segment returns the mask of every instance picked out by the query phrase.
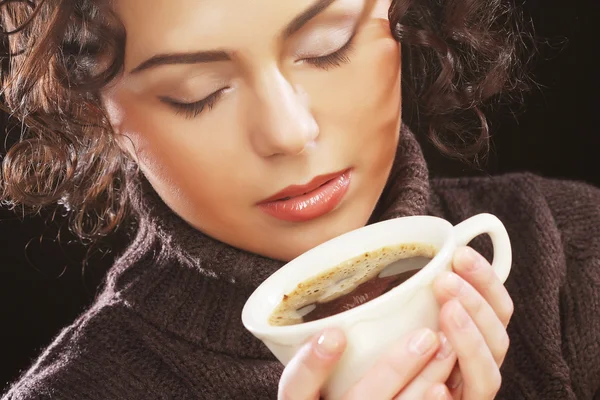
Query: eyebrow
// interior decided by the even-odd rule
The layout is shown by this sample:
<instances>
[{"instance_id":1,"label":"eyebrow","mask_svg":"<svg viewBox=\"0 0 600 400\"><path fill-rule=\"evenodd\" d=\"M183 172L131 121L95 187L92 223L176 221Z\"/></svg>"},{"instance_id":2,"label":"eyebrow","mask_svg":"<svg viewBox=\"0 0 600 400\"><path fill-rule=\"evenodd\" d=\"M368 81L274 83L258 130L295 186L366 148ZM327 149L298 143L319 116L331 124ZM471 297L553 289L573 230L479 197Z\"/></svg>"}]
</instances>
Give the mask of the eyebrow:
<instances>
[{"instance_id":1,"label":"eyebrow","mask_svg":"<svg viewBox=\"0 0 600 400\"><path fill-rule=\"evenodd\" d=\"M283 39L288 38L297 32L310 21L330 6L335 0L318 0L312 5L299 15L292 20L283 31Z\"/></svg>"},{"instance_id":2,"label":"eyebrow","mask_svg":"<svg viewBox=\"0 0 600 400\"><path fill-rule=\"evenodd\" d=\"M218 50L214 51L203 51L188 53L171 53L155 55L139 64L138 66L131 70L130 74L135 74L158 66L178 64L189 64L206 63L224 61L231 61L231 56L227 51ZM282 34L282 38L286 39L296 33L310 21L320 14L332 4L336 0L318 0L296 17L287 25Z\"/></svg>"}]
</instances>

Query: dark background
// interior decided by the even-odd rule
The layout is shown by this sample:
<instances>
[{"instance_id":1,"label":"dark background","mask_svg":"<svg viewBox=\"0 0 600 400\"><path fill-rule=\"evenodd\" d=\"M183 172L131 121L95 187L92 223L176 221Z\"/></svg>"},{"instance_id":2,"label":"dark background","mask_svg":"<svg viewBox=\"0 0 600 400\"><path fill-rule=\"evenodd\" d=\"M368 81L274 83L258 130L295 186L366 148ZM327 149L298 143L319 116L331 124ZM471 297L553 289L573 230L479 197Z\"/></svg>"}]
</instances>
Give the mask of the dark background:
<instances>
[{"instance_id":1,"label":"dark background","mask_svg":"<svg viewBox=\"0 0 600 400\"><path fill-rule=\"evenodd\" d=\"M589 0L580 0L569 2L553 0L525 0L525 12L533 19L538 37L547 39L547 44L541 46L541 55L534 66L534 76L540 87L525 98L525 104L514 116L507 108L492 116L494 139L493 152L486 172L492 174L520 171L531 171L545 176L582 180L600 186L600 138L597 131L600 111L597 97L600 91L595 60L600 49L600 31L594 23L600 22L600 3ZM59 215L50 222L50 215L23 218L4 210L0 211L0 391L28 367L64 326L72 322L91 302L104 273L111 263L112 254L93 253L82 273L82 265L87 250L75 241L64 227L64 219ZM425 152L434 176L470 175L477 172L463 164L443 159L429 146L425 145ZM105 244L104 248L118 253L126 241L118 235ZM60 243L56 238L61 231Z\"/></svg>"}]
</instances>

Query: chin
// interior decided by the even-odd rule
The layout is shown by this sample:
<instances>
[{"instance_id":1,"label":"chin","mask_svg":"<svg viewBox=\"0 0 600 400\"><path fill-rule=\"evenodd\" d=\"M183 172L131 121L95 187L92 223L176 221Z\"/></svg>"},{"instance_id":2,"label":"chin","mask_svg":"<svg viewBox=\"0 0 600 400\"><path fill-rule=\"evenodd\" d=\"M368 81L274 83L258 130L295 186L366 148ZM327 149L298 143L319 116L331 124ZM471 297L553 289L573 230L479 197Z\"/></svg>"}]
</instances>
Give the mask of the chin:
<instances>
[{"instance_id":1,"label":"chin","mask_svg":"<svg viewBox=\"0 0 600 400\"><path fill-rule=\"evenodd\" d=\"M295 241L296 245L285 249L284 259L288 261L328 241L346 233L365 226L369 219L371 213L367 211L360 212L351 208L346 210L342 207L339 209L335 210L325 218L313 227L310 232L303 233L299 240Z\"/></svg>"}]
</instances>

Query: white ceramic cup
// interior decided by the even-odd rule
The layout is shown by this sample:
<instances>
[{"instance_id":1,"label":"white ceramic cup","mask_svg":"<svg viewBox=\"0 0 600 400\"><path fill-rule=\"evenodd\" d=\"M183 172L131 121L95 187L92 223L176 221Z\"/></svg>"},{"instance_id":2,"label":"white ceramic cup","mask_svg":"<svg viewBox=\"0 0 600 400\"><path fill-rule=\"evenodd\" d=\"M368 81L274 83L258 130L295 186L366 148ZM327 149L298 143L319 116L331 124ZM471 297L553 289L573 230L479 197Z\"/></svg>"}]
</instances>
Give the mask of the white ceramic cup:
<instances>
[{"instance_id":1,"label":"white ceramic cup","mask_svg":"<svg viewBox=\"0 0 600 400\"><path fill-rule=\"evenodd\" d=\"M510 242L505 228L498 218L489 214L479 214L455 226L443 219L427 216L404 217L373 224L347 233L326 242L304 253L281 268L261 284L246 302L242 314L242 320L245 327L265 344L285 366L305 342L328 327L336 327L344 331L347 339L347 347L340 361L324 388L322 395L329 399L338 399L361 378L370 367L402 336L418 328L427 327L438 330L439 307L433 293L432 282L442 271L451 270L452 257L457 248L467 244L475 237L481 234L489 234L493 243L494 257L492 265L502 283L507 279L510 270L512 257ZM404 243L419 243L432 245L439 250L434 258L417 273L400 285L380 296L355 308L315 321L289 326L272 326L268 321L270 316L285 294L292 292L297 285L347 260L384 247L398 245Z\"/></svg>"}]
</instances>

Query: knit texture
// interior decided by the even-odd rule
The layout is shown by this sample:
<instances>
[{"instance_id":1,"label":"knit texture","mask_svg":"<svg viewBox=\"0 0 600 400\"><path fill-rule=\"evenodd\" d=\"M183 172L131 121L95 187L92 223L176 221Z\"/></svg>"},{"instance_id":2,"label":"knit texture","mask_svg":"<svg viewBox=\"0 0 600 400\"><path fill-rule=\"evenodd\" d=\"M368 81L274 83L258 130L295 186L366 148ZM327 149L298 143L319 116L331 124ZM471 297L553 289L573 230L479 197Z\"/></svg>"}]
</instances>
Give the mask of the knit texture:
<instances>
[{"instance_id":1,"label":"knit texture","mask_svg":"<svg viewBox=\"0 0 600 400\"><path fill-rule=\"evenodd\" d=\"M29 370L3 395L6 399L275 399L282 367L262 344L245 330L241 322L241 309L252 291L283 263L232 248L198 232L173 213L160 199L146 182L140 188L140 198L135 207L139 223L136 237L108 274L105 287L91 308L60 334ZM513 246L513 267L507 286L515 303L515 314L509 326L511 346L502 370L503 386L497 398L511 400L524 399L563 400L600 398L600 190L583 184L548 180L526 174L490 178L429 180L426 166L418 144L410 132L403 128L395 165L371 221L410 215L425 214L440 216L455 224L478 213L485 212L496 214L507 227ZM489 259L492 255L491 241L481 236L471 244Z\"/></svg>"}]
</instances>

